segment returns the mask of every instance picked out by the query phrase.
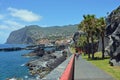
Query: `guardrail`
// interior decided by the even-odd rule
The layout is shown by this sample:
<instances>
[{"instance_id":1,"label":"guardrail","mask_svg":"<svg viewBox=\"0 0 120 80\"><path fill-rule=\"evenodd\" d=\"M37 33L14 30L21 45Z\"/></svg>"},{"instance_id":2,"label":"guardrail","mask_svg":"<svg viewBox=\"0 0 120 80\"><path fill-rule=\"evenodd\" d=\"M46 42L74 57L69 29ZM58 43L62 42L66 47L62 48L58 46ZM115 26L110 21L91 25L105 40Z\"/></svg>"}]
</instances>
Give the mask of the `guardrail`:
<instances>
[{"instance_id":1,"label":"guardrail","mask_svg":"<svg viewBox=\"0 0 120 80\"><path fill-rule=\"evenodd\" d=\"M73 55L66 68L59 79L60 80L74 80L74 60L75 62L74 58L75 60L75 55Z\"/></svg>"}]
</instances>

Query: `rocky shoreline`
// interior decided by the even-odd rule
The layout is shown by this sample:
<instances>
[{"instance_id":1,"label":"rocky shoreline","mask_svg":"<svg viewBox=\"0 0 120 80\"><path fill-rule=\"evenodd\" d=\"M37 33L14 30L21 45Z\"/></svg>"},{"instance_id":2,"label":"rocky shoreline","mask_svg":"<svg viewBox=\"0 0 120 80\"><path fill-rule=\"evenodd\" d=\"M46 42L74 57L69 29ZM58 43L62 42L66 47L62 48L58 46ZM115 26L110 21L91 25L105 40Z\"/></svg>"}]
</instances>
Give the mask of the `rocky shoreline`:
<instances>
[{"instance_id":1,"label":"rocky shoreline","mask_svg":"<svg viewBox=\"0 0 120 80\"><path fill-rule=\"evenodd\" d=\"M47 51L42 48L38 48L26 55L23 56L38 56L39 58L35 60L31 61L27 63L26 64L27 68L28 67L30 75L37 76L37 78L41 79L42 78L46 75L52 70L55 68L65 60L66 60L67 56L67 51L65 50L65 46L64 48L60 49L60 47L58 52L56 49L47 50Z\"/></svg>"},{"instance_id":2,"label":"rocky shoreline","mask_svg":"<svg viewBox=\"0 0 120 80\"><path fill-rule=\"evenodd\" d=\"M32 75L36 75L40 76L40 78L44 77L44 76L56 67L62 62L66 59L66 56L63 56L62 52L59 51L51 54L47 54L40 58L36 60L28 62L26 65L27 66L28 66L30 74Z\"/></svg>"},{"instance_id":3,"label":"rocky shoreline","mask_svg":"<svg viewBox=\"0 0 120 80\"><path fill-rule=\"evenodd\" d=\"M46 47L48 46L44 47L46 46L36 45L38 46L28 46L24 48L20 49L23 50L32 50L30 53L21 55L21 56L28 57L37 57L33 59L25 64L25 66L27 66L29 70L29 75L34 77L31 77L27 76L27 79L26 77L24 78L19 78L15 77L11 78L7 78L7 80L19 80L17 79L24 80L24 79L26 80L30 80L28 79L33 80L35 79L40 80L45 76L48 74L55 68L65 60L66 60L68 54L66 53L69 53L68 50L67 46L63 45L55 46L49 47L51 46ZM8 48L10 52L11 51L16 51L16 48L14 47L12 48ZM4 49L4 51L9 51L5 49ZM3 49L2 50L3 52Z\"/></svg>"}]
</instances>

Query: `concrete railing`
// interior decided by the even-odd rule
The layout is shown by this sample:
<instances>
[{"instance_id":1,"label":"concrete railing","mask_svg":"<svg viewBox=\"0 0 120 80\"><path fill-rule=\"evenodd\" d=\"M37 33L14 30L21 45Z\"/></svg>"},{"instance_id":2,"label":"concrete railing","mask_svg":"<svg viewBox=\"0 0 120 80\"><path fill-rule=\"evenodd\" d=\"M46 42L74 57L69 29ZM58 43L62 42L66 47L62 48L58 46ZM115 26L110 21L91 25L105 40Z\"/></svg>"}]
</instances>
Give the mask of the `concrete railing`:
<instances>
[{"instance_id":1,"label":"concrete railing","mask_svg":"<svg viewBox=\"0 0 120 80\"><path fill-rule=\"evenodd\" d=\"M72 55L68 58L62 63L52 71L47 75L43 78L40 80L72 80L74 75L74 70L73 72L74 68L74 59L75 55ZM64 76L65 74L66 76L65 77L67 78L63 78ZM68 74L66 74L66 73L67 73Z\"/></svg>"},{"instance_id":2,"label":"concrete railing","mask_svg":"<svg viewBox=\"0 0 120 80\"><path fill-rule=\"evenodd\" d=\"M59 79L60 80L73 80L74 78L74 60L75 62L74 58L75 60L75 55L73 55L68 64L66 68Z\"/></svg>"}]
</instances>

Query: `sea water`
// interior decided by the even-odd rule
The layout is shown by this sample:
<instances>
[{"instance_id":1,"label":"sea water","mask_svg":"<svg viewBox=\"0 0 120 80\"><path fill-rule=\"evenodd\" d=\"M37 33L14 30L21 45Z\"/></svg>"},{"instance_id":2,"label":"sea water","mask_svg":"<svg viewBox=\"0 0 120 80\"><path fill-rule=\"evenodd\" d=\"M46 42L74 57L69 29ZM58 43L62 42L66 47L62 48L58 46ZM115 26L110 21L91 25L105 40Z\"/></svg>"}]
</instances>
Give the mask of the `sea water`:
<instances>
[{"instance_id":1,"label":"sea water","mask_svg":"<svg viewBox=\"0 0 120 80\"><path fill-rule=\"evenodd\" d=\"M25 77L29 75L29 72L26 66L25 67L25 63L26 63L32 59L33 58L28 58L20 55L25 54L27 54L31 51L29 50L20 50L22 51L18 51L4 52L0 52L0 80L5 80L7 78L17 77L18 78L27 78ZM25 45L17 45L13 44L15 45L4 44L0 44L0 48L16 47L25 47Z\"/></svg>"}]
</instances>

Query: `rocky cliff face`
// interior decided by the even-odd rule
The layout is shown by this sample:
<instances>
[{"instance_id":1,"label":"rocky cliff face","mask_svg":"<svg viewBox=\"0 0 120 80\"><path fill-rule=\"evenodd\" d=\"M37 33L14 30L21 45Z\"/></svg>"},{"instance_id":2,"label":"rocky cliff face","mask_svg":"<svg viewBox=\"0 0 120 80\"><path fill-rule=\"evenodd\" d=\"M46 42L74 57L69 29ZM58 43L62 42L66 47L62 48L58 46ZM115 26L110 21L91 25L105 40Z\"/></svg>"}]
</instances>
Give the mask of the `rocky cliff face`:
<instances>
[{"instance_id":1,"label":"rocky cliff face","mask_svg":"<svg viewBox=\"0 0 120 80\"><path fill-rule=\"evenodd\" d=\"M77 31L77 25L72 25L60 26L46 27L45 28L35 25L30 25L32 26L27 26L23 28L12 32L9 36L6 43L9 44L33 44L37 42L35 41L42 39L42 38L46 38L51 40L52 39L64 37L64 38L71 35L76 31Z\"/></svg>"},{"instance_id":2,"label":"rocky cliff face","mask_svg":"<svg viewBox=\"0 0 120 80\"><path fill-rule=\"evenodd\" d=\"M27 26L23 28L12 32L11 33L8 38L6 43L11 44L22 44L26 43L27 44L34 43L35 42L37 38L40 38L38 37L42 35L38 34L42 32L41 30L40 32L41 28L37 26L31 26L27 27Z\"/></svg>"},{"instance_id":3,"label":"rocky cliff face","mask_svg":"<svg viewBox=\"0 0 120 80\"><path fill-rule=\"evenodd\" d=\"M109 43L108 42L108 46L106 46L105 51L110 55L111 59L110 61L111 65L119 65L120 67L120 5L119 7L111 12L108 16L106 20L107 21L106 34L105 34L107 39Z\"/></svg>"}]
</instances>

